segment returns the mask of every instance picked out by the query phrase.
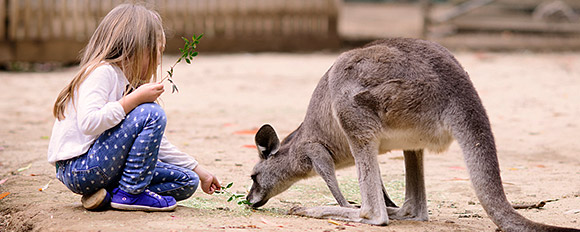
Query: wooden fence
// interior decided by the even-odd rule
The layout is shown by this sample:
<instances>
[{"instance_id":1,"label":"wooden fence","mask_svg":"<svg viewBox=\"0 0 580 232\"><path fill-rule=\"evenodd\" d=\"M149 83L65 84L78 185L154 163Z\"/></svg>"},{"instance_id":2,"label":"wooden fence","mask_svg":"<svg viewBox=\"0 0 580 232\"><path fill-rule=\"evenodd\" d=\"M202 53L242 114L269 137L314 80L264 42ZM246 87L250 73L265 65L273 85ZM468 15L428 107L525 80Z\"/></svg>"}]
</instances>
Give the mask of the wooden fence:
<instances>
[{"instance_id":1,"label":"wooden fence","mask_svg":"<svg viewBox=\"0 0 580 232\"><path fill-rule=\"evenodd\" d=\"M529 50L580 50L580 0L453 0L451 7L443 7L432 4L430 0L422 0L424 21L423 36L428 39L435 40L447 46L469 48L467 49L505 50L522 49Z\"/></svg>"},{"instance_id":2,"label":"wooden fence","mask_svg":"<svg viewBox=\"0 0 580 232\"><path fill-rule=\"evenodd\" d=\"M198 50L202 51L221 51L225 52L236 51L287 51L335 48L339 46L338 29L338 9L339 0L146 0L144 4L151 6L161 14L168 37L167 51L170 52L183 45L181 36L205 33ZM29 62L43 62L47 61L70 62L76 61L79 52L89 39L99 22L113 7L126 1L110 0L0 0L0 62L24 61Z\"/></svg>"}]
</instances>

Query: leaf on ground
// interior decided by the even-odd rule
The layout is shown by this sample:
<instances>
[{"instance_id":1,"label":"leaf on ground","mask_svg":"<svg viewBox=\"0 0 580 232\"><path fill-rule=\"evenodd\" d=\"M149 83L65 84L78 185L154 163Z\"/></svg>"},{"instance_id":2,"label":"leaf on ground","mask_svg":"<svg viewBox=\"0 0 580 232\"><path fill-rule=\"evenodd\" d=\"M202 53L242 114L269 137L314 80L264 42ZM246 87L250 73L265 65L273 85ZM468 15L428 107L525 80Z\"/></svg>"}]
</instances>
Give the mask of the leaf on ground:
<instances>
[{"instance_id":1,"label":"leaf on ground","mask_svg":"<svg viewBox=\"0 0 580 232\"><path fill-rule=\"evenodd\" d=\"M17 172L21 172L26 170L30 168L32 164L27 165L26 167L24 167L17 169Z\"/></svg>"},{"instance_id":2,"label":"leaf on ground","mask_svg":"<svg viewBox=\"0 0 580 232\"><path fill-rule=\"evenodd\" d=\"M540 202L532 204L515 204L511 206L515 209L527 209L538 208L538 209L543 207L547 203L544 201L540 201Z\"/></svg>"},{"instance_id":3,"label":"leaf on ground","mask_svg":"<svg viewBox=\"0 0 580 232\"><path fill-rule=\"evenodd\" d=\"M5 179L0 180L0 185L4 184L8 179L9 178L5 178Z\"/></svg>"},{"instance_id":4,"label":"leaf on ground","mask_svg":"<svg viewBox=\"0 0 580 232\"><path fill-rule=\"evenodd\" d=\"M223 226L217 227L220 229L259 229L261 228L257 226L252 224L248 224L250 225L233 225Z\"/></svg>"},{"instance_id":5,"label":"leaf on ground","mask_svg":"<svg viewBox=\"0 0 580 232\"><path fill-rule=\"evenodd\" d=\"M343 225L348 226L355 227L358 225L352 224L349 223L351 222L348 222Z\"/></svg>"},{"instance_id":6,"label":"leaf on ground","mask_svg":"<svg viewBox=\"0 0 580 232\"><path fill-rule=\"evenodd\" d=\"M257 149L256 145L250 144L245 144L247 145L242 145L242 147L246 148Z\"/></svg>"},{"instance_id":7,"label":"leaf on ground","mask_svg":"<svg viewBox=\"0 0 580 232\"><path fill-rule=\"evenodd\" d=\"M235 131L234 134L241 135L253 135L257 133L258 129L257 128L253 128L255 129L243 130Z\"/></svg>"},{"instance_id":8,"label":"leaf on ground","mask_svg":"<svg viewBox=\"0 0 580 232\"><path fill-rule=\"evenodd\" d=\"M263 218L261 218L262 223L273 226L283 228L284 226L274 223L270 222Z\"/></svg>"},{"instance_id":9,"label":"leaf on ground","mask_svg":"<svg viewBox=\"0 0 580 232\"><path fill-rule=\"evenodd\" d=\"M564 212L564 214L576 214L580 213L580 209L574 209Z\"/></svg>"},{"instance_id":10,"label":"leaf on ground","mask_svg":"<svg viewBox=\"0 0 580 232\"><path fill-rule=\"evenodd\" d=\"M330 219L328 219L328 223L329 223L336 225L340 225L338 226L342 225L342 224L334 220Z\"/></svg>"},{"instance_id":11,"label":"leaf on ground","mask_svg":"<svg viewBox=\"0 0 580 232\"><path fill-rule=\"evenodd\" d=\"M1 193L0 196L0 200L4 198L10 194L10 192L3 192L5 193Z\"/></svg>"},{"instance_id":12,"label":"leaf on ground","mask_svg":"<svg viewBox=\"0 0 580 232\"><path fill-rule=\"evenodd\" d=\"M450 180L452 181L469 181L469 179L468 178L464 178L454 177L454 178Z\"/></svg>"},{"instance_id":13,"label":"leaf on ground","mask_svg":"<svg viewBox=\"0 0 580 232\"><path fill-rule=\"evenodd\" d=\"M43 191L47 189L52 181L53 180L49 180L49 182L45 185L43 187L39 188L39 191Z\"/></svg>"}]
</instances>

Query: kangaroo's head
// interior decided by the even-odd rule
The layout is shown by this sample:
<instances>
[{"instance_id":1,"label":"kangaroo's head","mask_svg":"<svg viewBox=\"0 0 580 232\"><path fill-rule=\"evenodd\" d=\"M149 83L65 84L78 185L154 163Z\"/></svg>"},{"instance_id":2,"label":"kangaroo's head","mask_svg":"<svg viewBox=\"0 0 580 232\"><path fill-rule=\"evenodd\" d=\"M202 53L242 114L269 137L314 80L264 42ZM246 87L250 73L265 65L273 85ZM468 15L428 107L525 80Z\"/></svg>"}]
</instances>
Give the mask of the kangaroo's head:
<instances>
[{"instance_id":1,"label":"kangaroo's head","mask_svg":"<svg viewBox=\"0 0 580 232\"><path fill-rule=\"evenodd\" d=\"M253 183L247 198L252 208L257 208L267 203L269 199L286 190L303 176L299 162L290 152L291 143L286 142L288 138L281 144L273 127L266 124L260 128L255 137L255 140L260 159L254 168L251 176Z\"/></svg>"}]
</instances>

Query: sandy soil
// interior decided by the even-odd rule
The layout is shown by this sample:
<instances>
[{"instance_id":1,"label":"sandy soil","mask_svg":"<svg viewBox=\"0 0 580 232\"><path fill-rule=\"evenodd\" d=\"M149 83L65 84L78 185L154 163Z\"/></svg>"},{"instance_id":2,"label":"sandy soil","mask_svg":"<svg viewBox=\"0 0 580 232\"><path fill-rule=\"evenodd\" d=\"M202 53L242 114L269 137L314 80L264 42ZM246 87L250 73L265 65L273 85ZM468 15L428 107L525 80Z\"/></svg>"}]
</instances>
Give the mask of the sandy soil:
<instances>
[{"instance_id":1,"label":"sandy soil","mask_svg":"<svg viewBox=\"0 0 580 232\"><path fill-rule=\"evenodd\" d=\"M299 182L286 192L272 199L263 209L254 211L226 201L226 196L209 196L200 191L179 206L174 212L164 213L125 212L118 211L88 212L80 204L80 196L70 192L55 177L54 168L46 162L46 151L52 125L51 106L58 92L72 76L76 68L46 73L0 73L0 183L0 193L10 193L0 200L0 231L182 231L205 230L367 231L494 231L495 227L479 204L470 185L460 150L455 142L447 152L439 154L427 153L425 167L430 220L426 222L392 221L388 228L284 215L292 205L314 206L332 204L334 200L321 178L317 177ZM497 142L504 184L509 199L514 203L533 203L543 200L553 200L541 209L517 210L534 221L580 228L580 150L578 141L580 125L580 53L557 54L501 53L462 53L455 54L469 73L488 111ZM225 183L234 182L233 190L243 193L251 186L250 171L258 159L256 150L250 147L254 137L246 130L253 130L264 123L272 123L282 138L296 128L303 119L310 95L319 79L336 58L337 53L290 54L270 54L202 55L190 66L180 64L175 70L175 79L180 89L178 94L166 93L161 97L169 118L168 135L174 144L195 157ZM404 201L404 172L401 152L380 155L381 170L391 196L399 205ZM360 203L355 168L348 168L338 172L338 179L347 198ZM169 63L177 58L169 55L164 62Z\"/></svg>"}]
</instances>

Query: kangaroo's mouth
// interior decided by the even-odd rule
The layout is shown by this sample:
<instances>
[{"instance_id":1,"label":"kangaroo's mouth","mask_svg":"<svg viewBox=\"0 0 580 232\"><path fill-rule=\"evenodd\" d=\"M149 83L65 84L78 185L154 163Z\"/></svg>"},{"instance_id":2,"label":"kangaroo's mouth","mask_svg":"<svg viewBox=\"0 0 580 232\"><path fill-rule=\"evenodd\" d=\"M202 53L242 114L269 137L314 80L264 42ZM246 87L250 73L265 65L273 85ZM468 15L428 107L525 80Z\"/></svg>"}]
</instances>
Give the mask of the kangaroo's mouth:
<instances>
[{"instance_id":1,"label":"kangaroo's mouth","mask_svg":"<svg viewBox=\"0 0 580 232\"><path fill-rule=\"evenodd\" d=\"M255 209L256 208L258 208L262 206L268 202L268 200L261 200L261 201L254 203L253 203L249 206Z\"/></svg>"}]
</instances>

